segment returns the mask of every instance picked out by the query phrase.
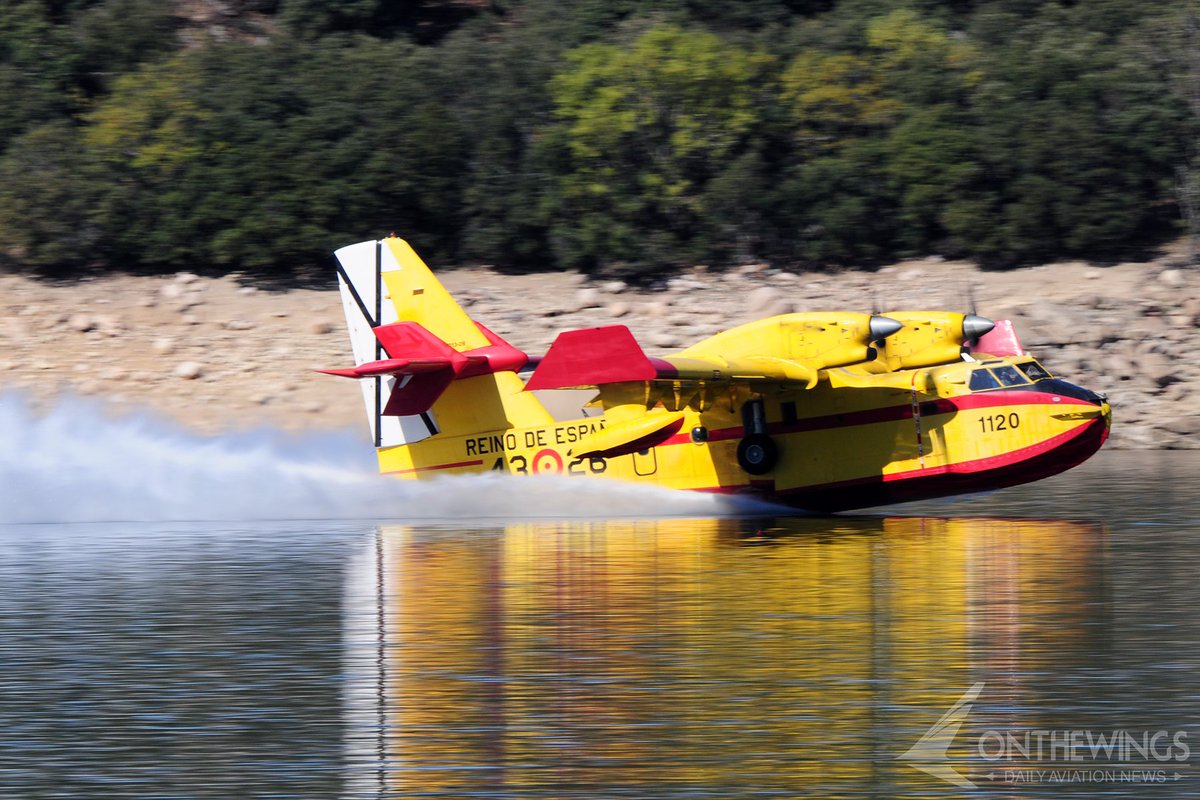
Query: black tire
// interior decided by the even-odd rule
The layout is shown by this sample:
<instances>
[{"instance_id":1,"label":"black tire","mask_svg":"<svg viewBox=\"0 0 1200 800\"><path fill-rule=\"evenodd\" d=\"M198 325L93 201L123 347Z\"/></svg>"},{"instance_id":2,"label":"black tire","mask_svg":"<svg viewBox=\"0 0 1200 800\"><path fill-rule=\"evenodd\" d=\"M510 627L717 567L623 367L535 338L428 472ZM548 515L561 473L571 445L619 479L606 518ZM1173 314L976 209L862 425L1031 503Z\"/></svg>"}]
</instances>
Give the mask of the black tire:
<instances>
[{"instance_id":1,"label":"black tire","mask_svg":"<svg viewBox=\"0 0 1200 800\"><path fill-rule=\"evenodd\" d=\"M778 450L773 440L768 435L751 433L744 437L739 443L736 454L738 462L744 471L752 475L761 475L770 472L776 465L778 458Z\"/></svg>"}]
</instances>

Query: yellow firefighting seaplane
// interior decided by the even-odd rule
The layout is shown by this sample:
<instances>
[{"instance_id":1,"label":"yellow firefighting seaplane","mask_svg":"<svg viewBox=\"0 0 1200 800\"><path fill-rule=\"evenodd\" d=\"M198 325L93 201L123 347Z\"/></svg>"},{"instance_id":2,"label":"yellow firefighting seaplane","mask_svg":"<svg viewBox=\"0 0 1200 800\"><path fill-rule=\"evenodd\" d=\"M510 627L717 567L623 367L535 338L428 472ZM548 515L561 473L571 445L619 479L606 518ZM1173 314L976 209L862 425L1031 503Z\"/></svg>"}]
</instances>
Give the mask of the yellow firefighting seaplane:
<instances>
[{"instance_id":1,"label":"yellow firefighting seaplane","mask_svg":"<svg viewBox=\"0 0 1200 800\"><path fill-rule=\"evenodd\" d=\"M1107 439L1111 412L1105 397L1052 376L1023 350L1009 321L994 322L973 314L933 311L791 313L744 324L663 357L647 356L624 325L561 332L543 357L529 357L468 316L404 239L393 237L351 245L337 251L339 281L356 367L321 371L361 380L381 473L407 478L492 471L523 475L598 476L698 491L741 494L814 511L836 511L999 488L1040 479L1080 464Z\"/></svg>"}]
</instances>

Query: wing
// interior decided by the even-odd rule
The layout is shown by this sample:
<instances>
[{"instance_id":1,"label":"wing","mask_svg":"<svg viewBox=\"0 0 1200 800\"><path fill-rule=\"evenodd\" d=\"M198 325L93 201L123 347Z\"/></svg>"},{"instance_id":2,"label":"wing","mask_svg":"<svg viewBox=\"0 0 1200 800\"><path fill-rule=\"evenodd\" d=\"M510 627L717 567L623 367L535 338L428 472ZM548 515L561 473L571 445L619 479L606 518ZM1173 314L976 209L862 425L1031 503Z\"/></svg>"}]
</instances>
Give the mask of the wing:
<instances>
[{"instance_id":1,"label":"wing","mask_svg":"<svg viewBox=\"0 0 1200 800\"><path fill-rule=\"evenodd\" d=\"M872 360L877 354L871 343L900 330L901 324L883 317L852 313L832 314L787 314L737 327L703 341L677 354L659 358L648 357L625 326L618 325L564 332L559 335L530 378L527 390L597 387L608 384L635 382L761 382L795 384L811 389L817 383L820 370Z\"/></svg>"},{"instance_id":2,"label":"wing","mask_svg":"<svg viewBox=\"0 0 1200 800\"><path fill-rule=\"evenodd\" d=\"M875 361L883 347L885 357L870 368L888 370L923 360L937 363L957 359L965 333L962 315L907 313L904 323L890 317L846 312L819 312L777 316L740 326L708 338L679 353L658 358L647 356L626 326L618 325L564 332L555 341L526 384L526 390L598 388L609 427L588 437L570 454L614 456L649 448L676 434L683 424L683 406L696 402L702 410L715 384L812 389L823 379L838 387L875 385L878 376L855 373L856 366ZM897 348L887 339L904 330Z\"/></svg>"},{"instance_id":3,"label":"wing","mask_svg":"<svg viewBox=\"0 0 1200 800\"><path fill-rule=\"evenodd\" d=\"M820 370L832 363L855 363L875 357L869 339L899 326L873 321L868 315L842 315L841 321L792 314L790 319L773 318L726 332L675 355L657 358L647 356L626 326L618 325L564 332L559 335L526 384L526 390L599 388L607 427L591 435L570 451L570 455L613 457L651 448L679 432L684 420L682 406L689 402L678 391L683 384L700 387L699 398L705 395L704 387L725 383L795 385L811 389L817 384Z\"/></svg>"}]
</instances>

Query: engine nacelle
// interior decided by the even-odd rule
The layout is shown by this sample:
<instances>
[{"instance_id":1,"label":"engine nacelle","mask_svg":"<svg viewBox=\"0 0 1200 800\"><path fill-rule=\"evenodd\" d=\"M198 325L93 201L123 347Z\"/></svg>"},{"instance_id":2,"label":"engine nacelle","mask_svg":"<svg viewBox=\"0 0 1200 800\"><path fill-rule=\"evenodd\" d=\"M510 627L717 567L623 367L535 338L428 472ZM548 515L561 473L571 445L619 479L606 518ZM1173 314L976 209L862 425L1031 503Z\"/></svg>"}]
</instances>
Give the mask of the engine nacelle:
<instances>
[{"instance_id":1,"label":"engine nacelle","mask_svg":"<svg viewBox=\"0 0 1200 800\"><path fill-rule=\"evenodd\" d=\"M767 354L774 358L798 361L813 369L822 369L859 363L871 360L877 355L871 345L903 329L900 321L874 315L845 312L805 312L776 316L739 326L702 341L678 354L682 357L717 357L733 361L746 357L755 357Z\"/></svg>"},{"instance_id":2,"label":"engine nacelle","mask_svg":"<svg viewBox=\"0 0 1200 800\"><path fill-rule=\"evenodd\" d=\"M995 326L992 321L977 315L942 311L890 311L886 316L903 324L903 328L885 339L880 358L890 370L909 369L951 363L960 360L964 343L975 340L989 332Z\"/></svg>"}]
</instances>

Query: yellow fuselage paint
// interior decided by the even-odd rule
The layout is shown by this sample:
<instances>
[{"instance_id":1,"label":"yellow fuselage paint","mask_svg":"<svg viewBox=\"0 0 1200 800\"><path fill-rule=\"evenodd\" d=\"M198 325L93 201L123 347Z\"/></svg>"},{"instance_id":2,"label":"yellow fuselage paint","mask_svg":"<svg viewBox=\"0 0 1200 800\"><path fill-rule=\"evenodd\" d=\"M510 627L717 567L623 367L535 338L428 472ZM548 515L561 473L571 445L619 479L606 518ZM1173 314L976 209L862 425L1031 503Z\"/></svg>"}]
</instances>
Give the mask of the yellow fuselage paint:
<instances>
[{"instance_id":1,"label":"yellow fuselage paint","mask_svg":"<svg viewBox=\"0 0 1200 800\"><path fill-rule=\"evenodd\" d=\"M614 421L606 414L554 422L542 411L538 424L513 427L505 419L526 419L540 407L512 372L457 381L432 411L445 432L416 443L378 450L380 472L405 477L497 471L520 475L554 474L611 478L677 489L760 494L771 499L819 509L843 509L1020 483L1071 467L1091 454L1106 438L1110 411L1107 403L1054 379L975 392L968 386L972 371L1028 363L1028 356L872 374L865 366L829 370L813 389L732 382L705 385L683 382L672 391L660 389L650 399L653 407L684 413L680 432L642 452L606 458L579 457L581 444ZM779 459L770 473L750 476L739 464L735 451L744 434L742 404L762 398L767 432L778 448ZM463 429L481 431L467 435L450 434ZM478 402L482 389L492 402Z\"/></svg>"}]
</instances>

